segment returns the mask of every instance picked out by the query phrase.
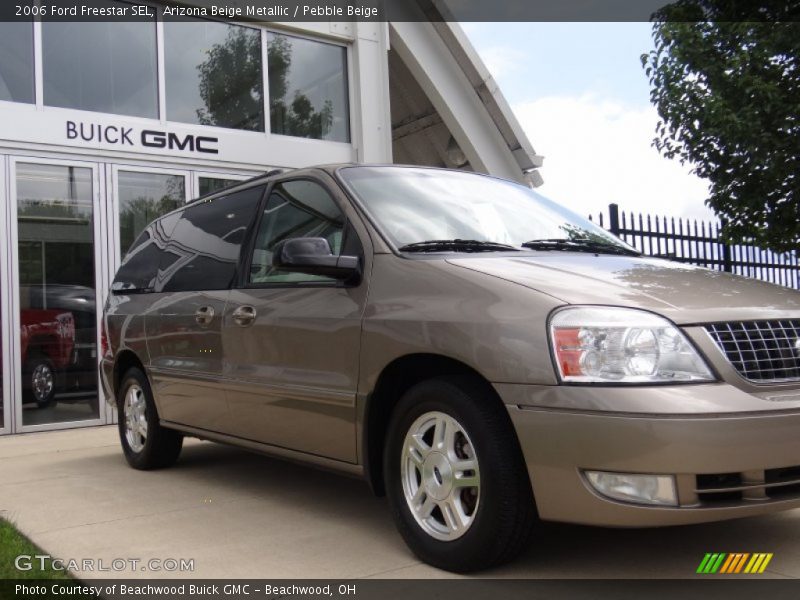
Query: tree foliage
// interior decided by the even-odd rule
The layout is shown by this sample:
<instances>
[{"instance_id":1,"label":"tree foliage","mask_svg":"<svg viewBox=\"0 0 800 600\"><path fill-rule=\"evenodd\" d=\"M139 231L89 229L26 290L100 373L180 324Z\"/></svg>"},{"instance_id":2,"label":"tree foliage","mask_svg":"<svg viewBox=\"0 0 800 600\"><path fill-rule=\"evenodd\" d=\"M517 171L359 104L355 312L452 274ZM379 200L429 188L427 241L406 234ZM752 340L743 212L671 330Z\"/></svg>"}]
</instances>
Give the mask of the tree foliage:
<instances>
[{"instance_id":1,"label":"tree foliage","mask_svg":"<svg viewBox=\"0 0 800 600\"><path fill-rule=\"evenodd\" d=\"M641 58L652 87L651 97L660 117L653 145L664 155L692 165L694 173L708 180L711 192L706 202L724 222L723 235L733 243L749 242L779 252L796 249L800 243L800 200L797 173L800 163L800 26L800 0L680 0L655 13L653 31L655 49Z\"/></svg>"},{"instance_id":2,"label":"tree foliage","mask_svg":"<svg viewBox=\"0 0 800 600\"><path fill-rule=\"evenodd\" d=\"M202 124L258 131L263 130L263 92L261 43L259 31L242 27L231 27L224 42L215 44L209 49L207 59L198 65L199 75L199 93L206 107L197 111L198 121Z\"/></svg>"},{"instance_id":3,"label":"tree foliage","mask_svg":"<svg viewBox=\"0 0 800 600\"><path fill-rule=\"evenodd\" d=\"M199 66L199 92L205 106L197 111L200 124L263 131L263 97L261 43L260 34L255 30L243 27L232 27L224 42L215 44L209 49L207 58ZM329 133L333 122L333 103L327 99L318 111L308 96L296 90L290 98L289 79L292 63L292 48L290 38L280 35L271 35L268 45L268 75L271 128L274 133L322 139Z\"/></svg>"},{"instance_id":4,"label":"tree foliage","mask_svg":"<svg viewBox=\"0 0 800 600\"><path fill-rule=\"evenodd\" d=\"M275 35L270 38L268 46L268 77L270 93L270 116L273 132L282 134L319 139L324 139L330 131L333 121L333 106L331 100L326 100L320 111L316 110L310 99L296 90L293 97L289 100L289 76L292 60L292 47L288 36Z\"/></svg>"}]
</instances>

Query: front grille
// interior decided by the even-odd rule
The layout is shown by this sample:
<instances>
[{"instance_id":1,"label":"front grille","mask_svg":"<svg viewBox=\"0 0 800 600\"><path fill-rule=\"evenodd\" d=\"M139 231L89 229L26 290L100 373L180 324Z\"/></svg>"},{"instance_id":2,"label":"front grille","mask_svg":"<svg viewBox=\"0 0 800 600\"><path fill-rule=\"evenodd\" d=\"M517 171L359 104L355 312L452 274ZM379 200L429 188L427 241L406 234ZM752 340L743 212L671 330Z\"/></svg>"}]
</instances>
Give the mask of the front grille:
<instances>
[{"instance_id":1,"label":"front grille","mask_svg":"<svg viewBox=\"0 0 800 600\"><path fill-rule=\"evenodd\" d=\"M770 383L800 380L800 320L768 320L763 321L731 322L706 325L706 330L739 374L748 380L759 383Z\"/></svg>"},{"instance_id":2,"label":"front grille","mask_svg":"<svg viewBox=\"0 0 800 600\"><path fill-rule=\"evenodd\" d=\"M743 473L725 473L697 475L695 491L701 504L705 506L713 506L738 504L743 501L755 501L786 500L800 498L800 466L793 466L759 471L751 471Z\"/></svg>"}]
</instances>

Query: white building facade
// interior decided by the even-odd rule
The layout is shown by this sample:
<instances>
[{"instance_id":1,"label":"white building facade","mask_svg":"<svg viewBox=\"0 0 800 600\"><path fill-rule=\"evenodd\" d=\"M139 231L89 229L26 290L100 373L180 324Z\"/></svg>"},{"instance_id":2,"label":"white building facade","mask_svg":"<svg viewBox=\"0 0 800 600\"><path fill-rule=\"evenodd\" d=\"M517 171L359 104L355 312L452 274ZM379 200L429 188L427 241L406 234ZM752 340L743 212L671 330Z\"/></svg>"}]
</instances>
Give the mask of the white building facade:
<instances>
[{"instance_id":1,"label":"white building facade","mask_svg":"<svg viewBox=\"0 0 800 600\"><path fill-rule=\"evenodd\" d=\"M100 314L107 290L123 253L149 220L197 196L272 169L345 162L408 163L471 169L537 185L540 163L494 83L457 25L425 22L383 23L293 23L231 22L202 18L171 22L46 22L0 23L0 309L2 313L2 393L0 435L112 423L114 417L96 385ZM55 392L49 397L41 394L50 384Z\"/></svg>"}]
</instances>

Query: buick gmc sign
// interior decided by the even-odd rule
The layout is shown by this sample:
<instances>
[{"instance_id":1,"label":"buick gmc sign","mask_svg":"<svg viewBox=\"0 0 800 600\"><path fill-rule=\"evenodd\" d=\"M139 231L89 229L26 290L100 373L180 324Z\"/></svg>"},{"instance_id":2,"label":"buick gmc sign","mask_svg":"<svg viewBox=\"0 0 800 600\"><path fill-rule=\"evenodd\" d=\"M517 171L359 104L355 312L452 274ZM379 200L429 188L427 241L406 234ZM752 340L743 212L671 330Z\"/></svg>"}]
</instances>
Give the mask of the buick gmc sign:
<instances>
[{"instance_id":1,"label":"buick gmc sign","mask_svg":"<svg viewBox=\"0 0 800 600\"><path fill-rule=\"evenodd\" d=\"M66 120L66 139L71 140L81 140L85 142L103 143L122 146L140 147L209 154L219 154L218 146L219 138L210 136L174 133L156 129L138 129L131 127Z\"/></svg>"}]
</instances>

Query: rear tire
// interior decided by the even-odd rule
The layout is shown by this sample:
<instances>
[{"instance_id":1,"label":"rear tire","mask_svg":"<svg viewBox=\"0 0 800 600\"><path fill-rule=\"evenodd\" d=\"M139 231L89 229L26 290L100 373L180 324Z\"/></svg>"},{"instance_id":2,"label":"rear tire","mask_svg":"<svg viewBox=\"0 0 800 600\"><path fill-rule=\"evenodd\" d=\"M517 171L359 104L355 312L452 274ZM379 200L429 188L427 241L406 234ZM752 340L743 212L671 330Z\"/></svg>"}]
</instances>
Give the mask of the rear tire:
<instances>
[{"instance_id":1,"label":"rear tire","mask_svg":"<svg viewBox=\"0 0 800 600\"><path fill-rule=\"evenodd\" d=\"M177 460L181 452L183 437L180 433L161 426L149 382L145 374L139 368L131 368L124 375L117 400L118 410L118 424L120 439L125 457L131 467L141 470L149 470L172 466Z\"/></svg>"},{"instance_id":2,"label":"rear tire","mask_svg":"<svg viewBox=\"0 0 800 600\"><path fill-rule=\"evenodd\" d=\"M393 412L384 453L384 477L390 507L398 529L411 550L426 563L445 570L464 573L485 569L510 561L526 548L536 517L535 506L528 475L514 429L504 408L489 385L476 377L446 377L420 382L405 393Z\"/></svg>"},{"instance_id":3,"label":"rear tire","mask_svg":"<svg viewBox=\"0 0 800 600\"><path fill-rule=\"evenodd\" d=\"M45 354L34 354L29 356L28 360L25 365L24 402L35 402L39 409L49 408L55 404L57 378L53 362Z\"/></svg>"}]
</instances>

